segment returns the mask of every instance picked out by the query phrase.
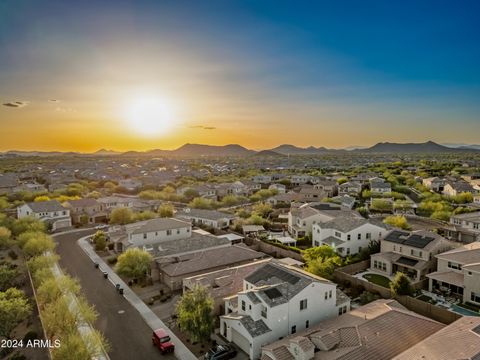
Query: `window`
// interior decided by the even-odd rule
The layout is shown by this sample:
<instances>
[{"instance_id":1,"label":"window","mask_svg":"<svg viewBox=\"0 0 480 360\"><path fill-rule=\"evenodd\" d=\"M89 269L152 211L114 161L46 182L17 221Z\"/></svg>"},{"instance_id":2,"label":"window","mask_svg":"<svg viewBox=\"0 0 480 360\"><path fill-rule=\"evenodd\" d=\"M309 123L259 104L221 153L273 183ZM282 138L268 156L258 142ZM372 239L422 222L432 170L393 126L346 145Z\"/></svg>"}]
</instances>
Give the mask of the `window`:
<instances>
[{"instance_id":1,"label":"window","mask_svg":"<svg viewBox=\"0 0 480 360\"><path fill-rule=\"evenodd\" d=\"M419 251L419 257L422 257L423 255L422 251Z\"/></svg>"},{"instance_id":2,"label":"window","mask_svg":"<svg viewBox=\"0 0 480 360\"><path fill-rule=\"evenodd\" d=\"M307 309L307 299L304 299L300 301L300 310L304 310Z\"/></svg>"},{"instance_id":3,"label":"window","mask_svg":"<svg viewBox=\"0 0 480 360\"><path fill-rule=\"evenodd\" d=\"M374 264L373 267L376 268L377 268L377 260L374 260Z\"/></svg>"},{"instance_id":4,"label":"window","mask_svg":"<svg viewBox=\"0 0 480 360\"><path fill-rule=\"evenodd\" d=\"M480 294L472 292L471 293L471 301L478 303L480 303Z\"/></svg>"},{"instance_id":5,"label":"window","mask_svg":"<svg viewBox=\"0 0 480 360\"><path fill-rule=\"evenodd\" d=\"M177 229L177 234L180 234L180 229Z\"/></svg>"},{"instance_id":6,"label":"window","mask_svg":"<svg viewBox=\"0 0 480 360\"><path fill-rule=\"evenodd\" d=\"M172 230L168 230L166 231L167 235L168 236L172 235Z\"/></svg>"},{"instance_id":7,"label":"window","mask_svg":"<svg viewBox=\"0 0 480 360\"><path fill-rule=\"evenodd\" d=\"M158 236L158 232L155 232L155 236Z\"/></svg>"},{"instance_id":8,"label":"window","mask_svg":"<svg viewBox=\"0 0 480 360\"><path fill-rule=\"evenodd\" d=\"M245 311L246 309L246 304L244 300L242 300L241 305L242 310Z\"/></svg>"},{"instance_id":9,"label":"window","mask_svg":"<svg viewBox=\"0 0 480 360\"><path fill-rule=\"evenodd\" d=\"M399 250L399 252L402 253L402 247L400 245Z\"/></svg>"},{"instance_id":10,"label":"window","mask_svg":"<svg viewBox=\"0 0 480 360\"><path fill-rule=\"evenodd\" d=\"M473 226L473 228L478 230L479 228L480 230L480 224L478 223L474 223Z\"/></svg>"},{"instance_id":11,"label":"window","mask_svg":"<svg viewBox=\"0 0 480 360\"><path fill-rule=\"evenodd\" d=\"M336 237L341 238L341 233L336 231L335 234Z\"/></svg>"},{"instance_id":12,"label":"window","mask_svg":"<svg viewBox=\"0 0 480 360\"><path fill-rule=\"evenodd\" d=\"M460 270L462 269L462 266L460 264L454 263L449 261L448 263L448 267L453 269Z\"/></svg>"},{"instance_id":13,"label":"window","mask_svg":"<svg viewBox=\"0 0 480 360\"><path fill-rule=\"evenodd\" d=\"M332 290L330 290L329 293L329 298L332 298Z\"/></svg>"},{"instance_id":14,"label":"window","mask_svg":"<svg viewBox=\"0 0 480 360\"><path fill-rule=\"evenodd\" d=\"M350 248L346 248L346 254L349 255L350 253Z\"/></svg>"},{"instance_id":15,"label":"window","mask_svg":"<svg viewBox=\"0 0 480 360\"><path fill-rule=\"evenodd\" d=\"M325 297L324 297L326 301L328 298L328 292L325 292Z\"/></svg>"},{"instance_id":16,"label":"window","mask_svg":"<svg viewBox=\"0 0 480 360\"><path fill-rule=\"evenodd\" d=\"M414 255L414 251L415 250L411 249L411 255Z\"/></svg>"},{"instance_id":17,"label":"window","mask_svg":"<svg viewBox=\"0 0 480 360\"><path fill-rule=\"evenodd\" d=\"M362 251L362 247L359 247L358 250L358 252L361 252Z\"/></svg>"},{"instance_id":18,"label":"window","mask_svg":"<svg viewBox=\"0 0 480 360\"><path fill-rule=\"evenodd\" d=\"M385 271L386 271L386 263L382 263L382 270Z\"/></svg>"},{"instance_id":19,"label":"window","mask_svg":"<svg viewBox=\"0 0 480 360\"><path fill-rule=\"evenodd\" d=\"M361 234L360 232L357 236L357 239L360 240L361 240Z\"/></svg>"},{"instance_id":20,"label":"window","mask_svg":"<svg viewBox=\"0 0 480 360\"><path fill-rule=\"evenodd\" d=\"M265 318L267 318L267 307L264 307L263 305L261 312L261 316Z\"/></svg>"},{"instance_id":21,"label":"window","mask_svg":"<svg viewBox=\"0 0 480 360\"><path fill-rule=\"evenodd\" d=\"M347 240L350 241L351 240L351 236L349 233L347 236Z\"/></svg>"},{"instance_id":22,"label":"window","mask_svg":"<svg viewBox=\"0 0 480 360\"><path fill-rule=\"evenodd\" d=\"M470 276L472 276L472 272L470 271L469 271L466 273Z\"/></svg>"},{"instance_id":23,"label":"window","mask_svg":"<svg viewBox=\"0 0 480 360\"><path fill-rule=\"evenodd\" d=\"M143 236L144 239L147 239L147 233L144 233Z\"/></svg>"},{"instance_id":24,"label":"window","mask_svg":"<svg viewBox=\"0 0 480 360\"><path fill-rule=\"evenodd\" d=\"M342 306L344 307L340 307L338 310L338 315L341 315L347 312L347 306Z\"/></svg>"},{"instance_id":25,"label":"window","mask_svg":"<svg viewBox=\"0 0 480 360\"><path fill-rule=\"evenodd\" d=\"M397 246L393 245L393 251L396 251L396 247Z\"/></svg>"},{"instance_id":26,"label":"window","mask_svg":"<svg viewBox=\"0 0 480 360\"><path fill-rule=\"evenodd\" d=\"M366 233L366 239L371 239L371 233Z\"/></svg>"},{"instance_id":27,"label":"window","mask_svg":"<svg viewBox=\"0 0 480 360\"><path fill-rule=\"evenodd\" d=\"M306 328L308 329L309 327L309 320L306 320L305 327Z\"/></svg>"},{"instance_id":28,"label":"window","mask_svg":"<svg viewBox=\"0 0 480 360\"><path fill-rule=\"evenodd\" d=\"M296 332L296 325L295 325L293 326L292 326L291 330L291 334L295 334Z\"/></svg>"}]
</instances>

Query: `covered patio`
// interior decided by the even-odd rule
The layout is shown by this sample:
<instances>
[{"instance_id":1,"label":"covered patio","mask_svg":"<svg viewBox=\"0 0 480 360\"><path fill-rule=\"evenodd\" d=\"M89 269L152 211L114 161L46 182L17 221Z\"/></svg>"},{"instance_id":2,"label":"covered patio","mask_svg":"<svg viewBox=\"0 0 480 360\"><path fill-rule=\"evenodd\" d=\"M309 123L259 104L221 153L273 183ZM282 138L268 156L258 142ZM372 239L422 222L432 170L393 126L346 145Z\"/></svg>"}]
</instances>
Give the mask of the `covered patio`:
<instances>
[{"instance_id":1,"label":"covered patio","mask_svg":"<svg viewBox=\"0 0 480 360\"><path fill-rule=\"evenodd\" d=\"M427 275L429 279L429 291L435 293L443 294L443 295L456 297L463 298L464 286L464 279L463 274L450 271L445 272L434 272Z\"/></svg>"}]
</instances>

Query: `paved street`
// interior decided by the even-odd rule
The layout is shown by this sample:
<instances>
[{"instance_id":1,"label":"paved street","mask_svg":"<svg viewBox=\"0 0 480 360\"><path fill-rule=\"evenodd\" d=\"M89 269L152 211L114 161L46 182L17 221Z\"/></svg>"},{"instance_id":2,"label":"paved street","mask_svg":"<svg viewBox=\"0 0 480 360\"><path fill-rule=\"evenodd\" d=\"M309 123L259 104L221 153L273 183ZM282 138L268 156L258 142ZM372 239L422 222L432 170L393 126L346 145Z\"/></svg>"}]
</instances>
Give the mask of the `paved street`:
<instances>
[{"instance_id":1,"label":"paved street","mask_svg":"<svg viewBox=\"0 0 480 360\"><path fill-rule=\"evenodd\" d=\"M100 271L94 268L92 262L77 244L79 238L95 232L94 230L57 235L55 239L58 243L57 251L61 258L60 265L71 275L80 280L83 292L90 304L94 304L99 314L95 327L104 333L111 345L109 355L112 360L151 359L176 359L173 355L162 356L159 350L153 347L151 343L151 330L136 309L131 306L123 296L118 295L111 282L105 279Z\"/></svg>"}]
</instances>

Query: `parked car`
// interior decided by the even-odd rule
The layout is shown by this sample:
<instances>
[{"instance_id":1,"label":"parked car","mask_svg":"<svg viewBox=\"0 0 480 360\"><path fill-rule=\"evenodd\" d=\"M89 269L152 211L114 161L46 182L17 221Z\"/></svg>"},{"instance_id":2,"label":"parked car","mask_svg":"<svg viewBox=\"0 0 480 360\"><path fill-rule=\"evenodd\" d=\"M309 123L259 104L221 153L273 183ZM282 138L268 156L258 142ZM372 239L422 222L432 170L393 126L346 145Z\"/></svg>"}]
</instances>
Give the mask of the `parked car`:
<instances>
[{"instance_id":1,"label":"parked car","mask_svg":"<svg viewBox=\"0 0 480 360\"><path fill-rule=\"evenodd\" d=\"M205 355L205 359L208 360L220 360L233 359L237 355L237 351L233 346L227 345L216 345L208 351Z\"/></svg>"},{"instance_id":2,"label":"parked car","mask_svg":"<svg viewBox=\"0 0 480 360\"><path fill-rule=\"evenodd\" d=\"M164 354L169 353L174 351L175 347L166 331L163 329L158 329L153 332L152 337L152 344L157 347L159 348L163 355Z\"/></svg>"},{"instance_id":3,"label":"parked car","mask_svg":"<svg viewBox=\"0 0 480 360\"><path fill-rule=\"evenodd\" d=\"M95 229L99 230L101 229L105 229L109 227L109 225L105 224L101 224L96 226L95 225Z\"/></svg>"}]
</instances>

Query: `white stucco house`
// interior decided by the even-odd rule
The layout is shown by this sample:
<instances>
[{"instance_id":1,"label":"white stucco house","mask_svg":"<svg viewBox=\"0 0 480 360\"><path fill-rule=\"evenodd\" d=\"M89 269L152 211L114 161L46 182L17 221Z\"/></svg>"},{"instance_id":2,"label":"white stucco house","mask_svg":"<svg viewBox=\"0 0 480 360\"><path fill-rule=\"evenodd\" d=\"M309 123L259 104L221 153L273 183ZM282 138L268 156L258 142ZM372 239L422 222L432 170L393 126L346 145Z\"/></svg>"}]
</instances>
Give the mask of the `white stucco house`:
<instances>
[{"instance_id":1,"label":"white stucco house","mask_svg":"<svg viewBox=\"0 0 480 360\"><path fill-rule=\"evenodd\" d=\"M212 227L215 229L224 229L229 227L233 222L235 216L231 214L213 210L195 209L185 208L184 210L176 213L176 215L179 219L191 221L193 225L197 225L198 226L203 225Z\"/></svg>"},{"instance_id":2,"label":"white stucco house","mask_svg":"<svg viewBox=\"0 0 480 360\"><path fill-rule=\"evenodd\" d=\"M17 207L17 218L21 219L29 216L37 218L51 226L51 230L54 231L72 226L69 209L64 207L56 200L50 200L52 201L33 202L27 203Z\"/></svg>"},{"instance_id":3,"label":"white stucco house","mask_svg":"<svg viewBox=\"0 0 480 360\"><path fill-rule=\"evenodd\" d=\"M282 265L277 263L268 263L248 276L244 279L243 290L236 295L225 299L225 315L220 316L220 334L228 341L234 343L248 355L250 359L258 359L261 354L261 347L272 342L310 327L325 319L333 318L350 310L350 299L339 290L336 284L327 280L313 275L293 266Z\"/></svg>"},{"instance_id":4,"label":"white stucco house","mask_svg":"<svg viewBox=\"0 0 480 360\"><path fill-rule=\"evenodd\" d=\"M312 227L312 246L328 245L334 248L341 256L354 255L367 248L372 241L380 241L385 236L388 231L388 226L379 221L372 220L356 217L345 217L341 216L327 222L314 224Z\"/></svg>"}]
</instances>

